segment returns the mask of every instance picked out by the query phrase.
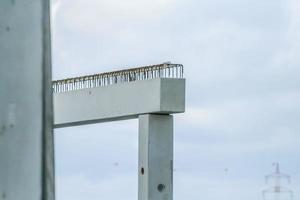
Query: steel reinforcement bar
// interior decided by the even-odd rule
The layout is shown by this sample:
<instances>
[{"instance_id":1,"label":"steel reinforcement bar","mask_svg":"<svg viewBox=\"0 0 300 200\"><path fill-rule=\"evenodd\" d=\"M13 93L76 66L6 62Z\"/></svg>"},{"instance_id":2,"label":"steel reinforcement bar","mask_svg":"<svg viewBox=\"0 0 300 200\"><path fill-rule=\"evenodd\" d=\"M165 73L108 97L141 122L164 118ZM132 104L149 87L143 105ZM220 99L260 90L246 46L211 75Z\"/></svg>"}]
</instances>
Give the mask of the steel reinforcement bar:
<instances>
[{"instance_id":1,"label":"steel reinforcement bar","mask_svg":"<svg viewBox=\"0 0 300 200\"><path fill-rule=\"evenodd\" d=\"M155 65L128 69L91 75L78 77L59 80L52 81L53 93L64 92L81 89L90 88L104 86L115 84L140 80L145 80L157 78L183 78L183 65L181 64L164 63Z\"/></svg>"}]
</instances>

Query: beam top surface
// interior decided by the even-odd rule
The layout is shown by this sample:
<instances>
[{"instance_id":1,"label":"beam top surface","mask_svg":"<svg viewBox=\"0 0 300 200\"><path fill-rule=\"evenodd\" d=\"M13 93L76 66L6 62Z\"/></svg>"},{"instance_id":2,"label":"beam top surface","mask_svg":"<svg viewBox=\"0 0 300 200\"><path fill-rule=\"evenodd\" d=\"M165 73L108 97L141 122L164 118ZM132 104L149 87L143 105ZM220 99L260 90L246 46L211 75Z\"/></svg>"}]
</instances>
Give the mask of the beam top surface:
<instances>
[{"instance_id":1,"label":"beam top surface","mask_svg":"<svg viewBox=\"0 0 300 200\"><path fill-rule=\"evenodd\" d=\"M160 64L147 66L115 71L96 74L64 79L52 81L53 92L58 93L65 92L73 90L80 90L86 88L91 88L110 85L131 82L142 80L146 80L158 78L183 78L183 64L173 64L169 62Z\"/></svg>"}]
</instances>

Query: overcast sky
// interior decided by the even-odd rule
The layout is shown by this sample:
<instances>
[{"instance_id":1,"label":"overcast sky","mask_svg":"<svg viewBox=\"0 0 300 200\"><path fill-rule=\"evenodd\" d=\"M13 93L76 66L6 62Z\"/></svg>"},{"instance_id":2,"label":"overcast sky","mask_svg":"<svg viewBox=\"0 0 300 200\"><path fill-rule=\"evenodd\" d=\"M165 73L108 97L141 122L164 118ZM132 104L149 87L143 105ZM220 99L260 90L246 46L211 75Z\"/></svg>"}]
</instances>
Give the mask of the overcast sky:
<instances>
[{"instance_id":1,"label":"overcast sky","mask_svg":"<svg viewBox=\"0 0 300 200\"><path fill-rule=\"evenodd\" d=\"M292 176L292 186L296 199L300 198L300 125L299 121L300 115L300 1L295 0L127 0L52 0L53 64L53 79L96 73L131 67L156 64L168 61L184 64L187 83L186 103L187 113L175 116L175 147L174 200L196 199L215 200L225 199L236 200L262 200L261 191L265 188L263 176L273 171L272 162L280 162L282 170ZM60 129L55 129L56 154L57 200L97 200L101 199L116 200L137 200L137 120L126 121Z\"/></svg>"}]
</instances>

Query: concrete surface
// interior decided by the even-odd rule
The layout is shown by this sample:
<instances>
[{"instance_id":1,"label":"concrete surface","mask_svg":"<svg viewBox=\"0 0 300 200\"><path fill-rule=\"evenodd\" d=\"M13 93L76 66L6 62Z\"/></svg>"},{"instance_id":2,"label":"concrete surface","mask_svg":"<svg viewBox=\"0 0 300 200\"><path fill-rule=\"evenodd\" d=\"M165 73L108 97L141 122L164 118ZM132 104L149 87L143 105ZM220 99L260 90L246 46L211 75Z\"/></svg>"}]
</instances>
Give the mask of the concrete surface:
<instances>
[{"instance_id":1,"label":"concrete surface","mask_svg":"<svg viewBox=\"0 0 300 200\"><path fill-rule=\"evenodd\" d=\"M158 78L156 79L152 79L119 84L73 91L58 93L54 93L54 123L56 128L94 123L104 122L118 120L136 118L142 114L151 113L168 114L185 112L185 79L163 78Z\"/></svg>"},{"instance_id":2,"label":"concrete surface","mask_svg":"<svg viewBox=\"0 0 300 200\"><path fill-rule=\"evenodd\" d=\"M146 114L139 116L139 160L138 164L139 168L139 179L138 200L173 200L173 116L169 115Z\"/></svg>"},{"instance_id":3,"label":"concrete surface","mask_svg":"<svg viewBox=\"0 0 300 200\"><path fill-rule=\"evenodd\" d=\"M52 129L53 120L52 109L51 78L50 45L49 1L45 0L1 0L0 3L0 113L0 200L54 200L53 138Z\"/></svg>"}]
</instances>

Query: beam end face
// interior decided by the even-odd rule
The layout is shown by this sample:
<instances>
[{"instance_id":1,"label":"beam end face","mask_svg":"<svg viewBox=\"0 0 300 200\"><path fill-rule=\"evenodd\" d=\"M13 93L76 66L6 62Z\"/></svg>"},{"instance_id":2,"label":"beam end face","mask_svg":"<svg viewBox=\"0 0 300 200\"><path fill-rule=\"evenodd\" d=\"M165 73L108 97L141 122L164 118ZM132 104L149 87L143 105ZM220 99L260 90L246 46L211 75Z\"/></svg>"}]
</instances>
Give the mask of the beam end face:
<instances>
[{"instance_id":1,"label":"beam end face","mask_svg":"<svg viewBox=\"0 0 300 200\"><path fill-rule=\"evenodd\" d=\"M177 113L181 113L185 112L185 79L172 79L162 78L161 81L161 85L160 96L161 100L160 105L160 113L165 113L170 114Z\"/></svg>"}]
</instances>

